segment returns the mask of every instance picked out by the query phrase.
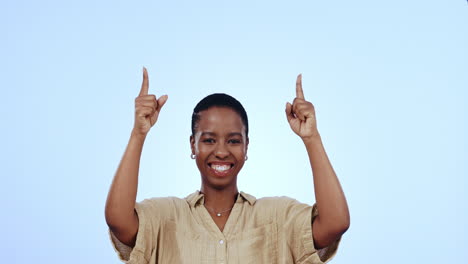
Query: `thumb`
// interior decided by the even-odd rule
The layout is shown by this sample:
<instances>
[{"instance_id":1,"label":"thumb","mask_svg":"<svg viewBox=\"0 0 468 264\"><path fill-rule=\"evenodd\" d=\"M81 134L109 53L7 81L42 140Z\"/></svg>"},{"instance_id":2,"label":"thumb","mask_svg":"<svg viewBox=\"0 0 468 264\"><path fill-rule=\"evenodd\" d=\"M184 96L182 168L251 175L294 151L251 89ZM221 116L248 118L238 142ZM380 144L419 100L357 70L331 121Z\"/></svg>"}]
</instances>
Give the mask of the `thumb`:
<instances>
[{"instance_id":1,"label":"thumb","mask_svg":"<svg viewBox=\"0 0 468 264\"><path fill-rule=\"evenodd\" d=\"M286 115L288 122L292 121L294 118L295 120L295 118L292 112L292 106L289 102L287 103L286 104L286 110L285 108Z\"/></svg>"},{"instance_id":2,"label":"thumb","mask_svg":"<svg viewBox=\"0 0 468 264\"><path fill-rule=\"evenodd\" d=\"M160 110L164 105L167 101L168 99L168 95L165 95L161 96L160 99L159 97L157 101L158 103L158 110Z\"/></svg>"}]
</instances>

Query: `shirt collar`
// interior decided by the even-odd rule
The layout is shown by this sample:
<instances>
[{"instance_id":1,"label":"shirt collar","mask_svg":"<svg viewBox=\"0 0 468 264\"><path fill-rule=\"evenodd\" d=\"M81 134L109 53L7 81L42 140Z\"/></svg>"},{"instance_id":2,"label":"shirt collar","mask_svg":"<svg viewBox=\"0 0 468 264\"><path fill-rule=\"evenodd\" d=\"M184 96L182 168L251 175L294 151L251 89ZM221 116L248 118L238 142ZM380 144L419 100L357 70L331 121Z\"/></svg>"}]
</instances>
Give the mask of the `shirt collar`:
<instances>
[{"instance_id":1,"label":"shirt collar","mask_svg":"<svg viewBox=\"0 0 468 264\"><path fill-rule=\"evenodd\" d=\"M191 207L195 207L198 204L203 204L204 202L204 194L197 190L193 193L189 195L185 198L187 200ZM253 196L244 192L240 191L237 197L236 203L240 203L244 201L247 201L250 205L254 205L255 201L256 203L256 198Z\"/></svg>"}]
</instances>

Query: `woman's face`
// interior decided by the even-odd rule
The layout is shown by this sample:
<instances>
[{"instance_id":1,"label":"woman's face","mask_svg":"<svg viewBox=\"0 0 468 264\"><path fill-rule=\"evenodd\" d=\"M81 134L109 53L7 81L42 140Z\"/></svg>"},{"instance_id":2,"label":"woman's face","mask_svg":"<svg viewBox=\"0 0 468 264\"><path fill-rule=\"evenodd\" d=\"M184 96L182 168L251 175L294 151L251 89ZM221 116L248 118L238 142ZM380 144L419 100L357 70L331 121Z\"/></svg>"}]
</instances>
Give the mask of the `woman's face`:
<instances>
[{"instance_id":1,"label":"woman's face","mask_svg":"<svg viewBox=\"0 0 468 264\"><path fill-rule=\"evenodd\" d=\"M227 107L212 107L199 113L200 118L195 129L195 135L190 137L192 153L196 155L196 162L201 174L203 186L216 189L224 189L227 187L236 187L237 176L244 164L247 152L248 142L245 132L245 127L240 116L232 109Z\"/></svg>"}]
</instances>

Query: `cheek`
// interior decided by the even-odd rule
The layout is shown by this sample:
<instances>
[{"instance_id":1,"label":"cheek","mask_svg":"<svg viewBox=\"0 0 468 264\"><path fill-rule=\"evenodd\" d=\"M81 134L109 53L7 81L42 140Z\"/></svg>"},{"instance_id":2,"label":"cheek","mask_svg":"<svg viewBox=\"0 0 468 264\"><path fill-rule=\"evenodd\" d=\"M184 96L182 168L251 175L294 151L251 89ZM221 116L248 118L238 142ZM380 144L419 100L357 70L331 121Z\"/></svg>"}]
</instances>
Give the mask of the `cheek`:
<instances>
[{"instance_id":1,"label":"cheek","mask_svg":"<svg viewBox=\"0 0 468 264\"><path fill-rule=\"evenodd\" d=\"M237 157L241 157L243 158L246 154L246 150L247 150L245 146L241 146L234 148L232 151L233 154L234 152Z\"/></svg>"},{"instance_id":2,"label":"cheek","mask_svg":"<svg viewBox=\"0 0 468 264\"><path fill-rule=\"evenodd\" d=\"M196 161L195 159L198 168L201 169L205 168L206 165L207 155L203 155L203 153L196 153Z\"/></svg>"},{"instance_id":3,"label":"cheek","mask_svg":"<svg viewBox=\"0 0 468 264\"><path fill-rule=\"evenodd\" d=\"M211 147L203 144L199 144L195 146L195 150L197 155L205 155L210 153L211 149Z\"/></svg>"},{"instance_id":4,"label":"cheek","mask_svg":"<svg viewBox=\"0 0 468 264\"><path fill-rule=\"evenodd\" d=\"M203 160L201 158L197 158L196 160L197 168L198 166L200 170L201 169L204 168L204 164L205 164Z\"/></svg>"}]
</instances>

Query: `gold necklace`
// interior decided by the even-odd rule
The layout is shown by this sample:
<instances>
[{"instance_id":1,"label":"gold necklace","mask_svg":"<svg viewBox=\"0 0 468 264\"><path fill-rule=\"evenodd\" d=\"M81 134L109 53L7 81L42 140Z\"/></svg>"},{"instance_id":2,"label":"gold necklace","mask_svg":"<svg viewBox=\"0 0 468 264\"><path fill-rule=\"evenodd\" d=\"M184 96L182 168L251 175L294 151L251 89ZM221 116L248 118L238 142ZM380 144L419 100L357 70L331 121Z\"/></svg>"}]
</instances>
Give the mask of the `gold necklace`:
<instances>
[{"instance_id":1,"label":"gold necklace","mask_svg":"<svg viewBox=\"0 0 468 264\"><path fill-rule=\"evenodd\" d=\"M223 215L221 214L229 211L232 210L233 207L230 208L223 211L217 212L213 209L205 205L204 205L207 209L215 214L216 214L216 216L220 217Z\"/></svg>"}]
</instances>

